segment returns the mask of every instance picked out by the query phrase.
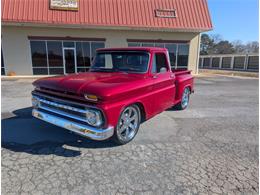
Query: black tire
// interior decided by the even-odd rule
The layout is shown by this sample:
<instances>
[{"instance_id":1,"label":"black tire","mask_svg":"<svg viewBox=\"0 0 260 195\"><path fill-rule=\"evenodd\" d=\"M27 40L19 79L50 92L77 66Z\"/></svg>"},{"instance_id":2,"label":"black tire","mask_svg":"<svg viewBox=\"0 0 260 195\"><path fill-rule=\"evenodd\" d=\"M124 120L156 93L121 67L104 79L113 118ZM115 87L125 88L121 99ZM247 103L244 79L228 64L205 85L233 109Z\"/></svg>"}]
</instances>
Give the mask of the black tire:
<instances>
[{"instance_id":1,"label":"black tire","mask_svg":"<svg viewBox=\"0 0 260 195\"><path fill-rule=\"evenodd\" d=\"M112 137L112 140L116 143L120 145L123 145L128 143L132 140L134 139L134 138L138 132L140 126L141 118L141 114L140 109L137 105L133 104L133 105L128 106L122 111L118 120L117 126L115 127L114 134ZM129 121L127 122L127 119L124 118L126 114L129 109L133 110L135 112L136 116L136 120L138 120L134 124L130 122L131 114L129 117ZM122 131L123 127L126 127L128 122L130 125L131 123L134 127L131 136L127 137L127 132L129 132L130 126L128 126L128 130ZM125 136L123 135L124 133L125 131ZM133 114L132 116L134 116ZM129 112L130 114L130 111Z\"/></svg>"},{"instance_id":2,"label":"black tire","mask_svg":"<svg viewBox=\"0 0 260 195\"><path fill-rule=\"evenodd\" d=\"M181 102L176 105L177 106L174 106L175 109L180 110L185 110L188 106L189 105L190 93L191 93L189 87L186 87L183 91ZM185 99L184 95L185 97L187 94L187 99ZM184 102L185 100L185 104Z\"/></svg>"}]
</instances>

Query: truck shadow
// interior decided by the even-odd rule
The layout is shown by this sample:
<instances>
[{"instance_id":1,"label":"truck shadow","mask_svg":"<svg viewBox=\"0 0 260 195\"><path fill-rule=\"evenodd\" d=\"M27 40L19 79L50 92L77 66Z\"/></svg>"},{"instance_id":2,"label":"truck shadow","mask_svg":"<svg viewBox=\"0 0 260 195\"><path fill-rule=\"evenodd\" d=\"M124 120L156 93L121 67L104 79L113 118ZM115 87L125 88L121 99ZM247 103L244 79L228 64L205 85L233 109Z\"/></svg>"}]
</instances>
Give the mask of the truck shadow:
<instances>
[{"instance_id":1,"label":"truck shadow","mask_svg":"<svg viewBox=\"0 0 260 195\"><path fill-rule=\"evenodd\" d=\"M22 109L16 110L12 113L2 113L2 125L1 129L2 143L2 148L4 148L16 152L23 152L36 155L48 155L53 154L58 156L69 157L73 157L81 155L80 149L83 148L95 149L102 148L108 148L118 146L109 140L105 141L93 141L83 137L79 136L68 131L53 125L44 122L34 118L31 115L32 107L28 107Z\"/></svg>"},{"instance_id":2,"label":"truck shadow","mask_svg":"<svg viewBox=\"0 0 260 195\"><path fill-rule=\"evenodd\" d=\"M174 107L171 107L165 110L168 111L173 111L178 112L182 110L178 110L176 107L172 106Z\"/></svg>"}]
</instances>

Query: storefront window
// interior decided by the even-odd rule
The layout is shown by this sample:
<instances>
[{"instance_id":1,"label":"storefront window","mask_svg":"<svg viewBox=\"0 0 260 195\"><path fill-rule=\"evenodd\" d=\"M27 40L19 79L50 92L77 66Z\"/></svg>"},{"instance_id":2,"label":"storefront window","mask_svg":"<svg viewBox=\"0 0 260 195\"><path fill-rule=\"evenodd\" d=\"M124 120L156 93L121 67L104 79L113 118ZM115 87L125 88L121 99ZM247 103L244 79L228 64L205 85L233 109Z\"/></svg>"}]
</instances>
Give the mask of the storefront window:
<instances>
[{"instance_id":1,"label":"storefront window","mask_svg":"<svg viewBox=\"0 0 260 195\"><path fill-rule=\"evenodd\" d=\"M82 67L84 66L84 59L83 54L82 43L80 42L76 42L76 49L77 63L78 68L79 66Z\"/></svg>"},{"instance_id":2,"label":"storefront window","mask_svg":"<svg viewBox=\"0 0 260 195\"><path fill-rule=\"evenodd\" d=\"M91 62L92 62L94 58L96 53L96 49L100 48L104 48L105 46L103 42L92 42L91 45Z\"/></svg>"},{"instance_id":3,"label":"storefront window","mask_svg":"<svg viewBox=\"0 0 260 195\"><path fill-rule=\"evenodd\" d=\"M46 46L44 41L32 41L31 44L32 63L33 67L47 67L46 49Z\"/></svg>"},{"instance_id":4,"label":"storefront window","mask_svg":"<svg viewBox=\"0 0 260 195\"><path fill-rule=\"evenodd\" d=\"M142 43L142 47L154 47L154 43Z\"/></svg>"},{"instance_id":5,"label":"storefront window","mask_svg":"<svg viewBox=\"0 0 260 195\"><path fill-rule=\"evenodd\" d=\"M188 61L189 49L189 45L187 44L179 44L178 47L178 67L187 67L188 65Z\"/></svg>"},{"instance_id":6,"label":"storefront window","mask_svg":"<svg viewBox=\"0 0 260 195\"><path fill-rule=\"evenodd\" d=\"M90 43L88 42L83 42L82 45L83 49L84 61L84 66L86 67L90 67L91 63L90 47Z\"/></svg>"},{"instance_id":7,"label":"storefront window","mask_svg":"<svg viewBox=\"0 0 260 195\"><path fill-rule=\"evenodd\" d=\"M60 74L64 74L64 72L63 68L51 68L50 66L49 70L49 74L52 75Z\"/></svg>"},{"instance_id":8,"label":"storefront window","mask_svg":"<svg viewBox=\"0 0 260 195\"><path fill-rule=\"evenodd\" d=\"M169 52L169 56L172 68L187 68L188 66L189 48L189 44L179 43L151 43L133 42L129 42L128 45L129 47L136 46L155 47L167 48Z\"/></svg>"},{"instance_id":9,"label":"storefront window","mask_svg":"<svg viewBox=\"0 0 260 195\"><path fill-rule=\"evenodd\" d=\"M47 41L48 58L49 70L49 74L53 75L54 74L62 74L64 73L63 68L63 59L62 46L62 42L60 41Z\"/></svg>"},{"instance_id":10,"label":"storefront window","mask_svg":"<svg viewBox=\"0 0 260 195\"><path fill-rule=\"evenodd\" d=\"M32 62L33 70L33 74L40 74L38 75L44 74L48 74L47 64L47 60L46 47L45 41L31 41L31 52Z\"/></svg>"},{"instance_id":11,"label":"storefront window","mask_svg":"<svg viewBox=\"0 0 260 195\"><path fill-rule=\"evenodd\" d=\"M62 42L58 41L47 41L47 42L48 55L49 67L63 67L63 61L62 46Z\"/></svg>"},{"instance_id":12,"label":"storefront window","mask_svg":"<svg viewBox=\"0 0 260 195\"><path fill-rule=\"evenodd\" d=\"M96 53L96 49L105 47L105 42L70 41L42 41L32 40L30 43L31 47L31 51L33 70L33 74L36 75L60 74L64 74L65 71L64 66L64 51L70 50L75 54L76 70L78 72L87 72L91 64L91 59L93 59Z\"/></svg>"},{"instance_id":13,"label":"storefront window","mask_svg":"<svg viewBox=\"0 0 260 195\"><path fill-rule=\"evenodd\" d=\"M46 68L33 68L33 75L48 75L48 69Z\"/></svg>"},{"instance_id":14,"label":"storefront window","mask_svg":"<svg viewBox=\"0 0 260 195\"><path fill-rule=\"evenodd\" d=\"M75 46L75 43L71 41L64 41L63 43L63 47L72 48L76 47Z\"/></svg>"},{"instance_id":15,"label":"storefront window","mask_svg":"<svg viewBox=\"0 0 260 195\"><path fill-rule=\"evenodd\" d=\"M163 43L154 43L156 44L153 46L158 47L164 48L165 46L165 44Z\"/></svg>"},{"instance_id":16,"label":"storefront window","mask_svg":"<svg viewBox=\"0 0 260 195\"><path fill-rule=\"evenodd\" d=\"M169 53L170 62L172 67L176 67L177 64L176 63L177 46L177 44L165 44L165 48L167 48Z\"/></svg>"},{"instance_id":17,"label":"storefront window","mask_svg":"<svg viewBox=\"0 0 260 195\"><path fill-rule=\"evenodd\" d=\"M90 62L90 43L88 42L76 42L76 46L77 60L77 72L86 72L89 68L91 63Z\"/></svg>"},{"instance_id":18,"label":"storefront window","mask_svg":"<svg viewBox=\"0 0 260 195\"><path fill-rule=\"evenodd\" d=\"M128 47L140 47L141 45L141 43L139 43L129 42L128 45Z\"/></svg>"}]
</instances>

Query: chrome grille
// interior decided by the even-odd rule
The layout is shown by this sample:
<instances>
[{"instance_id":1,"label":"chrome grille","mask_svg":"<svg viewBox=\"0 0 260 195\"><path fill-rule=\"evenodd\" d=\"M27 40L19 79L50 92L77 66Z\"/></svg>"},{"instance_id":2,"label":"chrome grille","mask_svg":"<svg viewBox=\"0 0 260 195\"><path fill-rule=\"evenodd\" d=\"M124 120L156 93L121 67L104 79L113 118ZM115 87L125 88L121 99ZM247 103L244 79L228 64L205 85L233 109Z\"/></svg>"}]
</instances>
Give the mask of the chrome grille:
<instances>
[{"instance_id":1,"label":"chrome grille","mask_svg":"<svg viewBox=\"0 0 260 195\"><path fill-rule=\"evenodd\" d=\"M84 106L80 106L77 104L76 104L65 102L61 100L60 101L56 98L53 99L50 97L35 95L33 93L33 98L37 99L39 101L39 105L38 108L60 115L77 120L84 122L86 122L86 109Z\"/></svg>"}]
</instances>

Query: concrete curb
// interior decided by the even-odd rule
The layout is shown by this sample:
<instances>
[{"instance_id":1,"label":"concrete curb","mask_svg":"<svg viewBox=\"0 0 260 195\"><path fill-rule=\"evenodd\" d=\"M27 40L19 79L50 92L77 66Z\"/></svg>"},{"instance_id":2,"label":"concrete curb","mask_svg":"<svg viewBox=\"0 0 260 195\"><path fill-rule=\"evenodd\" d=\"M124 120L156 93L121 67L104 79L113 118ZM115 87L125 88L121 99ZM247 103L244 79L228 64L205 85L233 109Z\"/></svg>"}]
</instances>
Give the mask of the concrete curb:
<instances>
[{"instance_id":1,"label":"concrete curb","mask_svg":"<svg viewBox=\"0 0 260 195\"><path fill-rule=\"evenodd\" d=\"M225 76L240 77L244 77L259 78L259 72L249 72L237 71L221 70L214 70L204 69L200 69L199 71L199 75L220 75Z\"/></svg>"},{"instance_id":2,"label":"concrete curb","mask_svg":"<svg viewBox=\"0 0 260 195\"><path fill-rule=\"evenodd\" d=\"M1 81L8 81L22 79L38 79L46 77L50 77L50 75L44 75L38 76L38 75L36 76L28 75L25 75L21 76L1 76ZM51 75L54 76L56 75Z\"/></svg>"}]
</instances>

